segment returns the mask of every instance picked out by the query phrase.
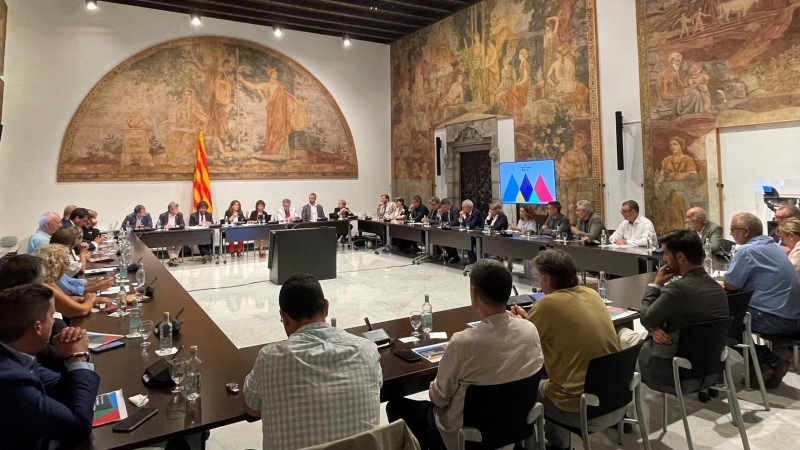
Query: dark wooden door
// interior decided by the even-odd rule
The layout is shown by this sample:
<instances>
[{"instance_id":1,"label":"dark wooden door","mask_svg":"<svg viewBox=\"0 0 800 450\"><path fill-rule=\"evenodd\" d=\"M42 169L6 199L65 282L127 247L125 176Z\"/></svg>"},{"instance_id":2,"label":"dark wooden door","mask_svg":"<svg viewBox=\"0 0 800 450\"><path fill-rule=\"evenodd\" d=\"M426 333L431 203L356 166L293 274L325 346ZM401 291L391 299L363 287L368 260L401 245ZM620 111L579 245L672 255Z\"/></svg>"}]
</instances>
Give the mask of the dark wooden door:
<instances>
[{"instance_id":1,"label":"dark wooden door","mask_svg":"<svg viewBox=\"0 0 800 450\"><path fill-rule=\"evenodd\" d=\"M460 163L461 171L460 185L461 187L461 200L471 199L474 204L474 207L486 214L488 212L491 201L491 162L488 149L485 151L478 151L461 153Z\"/></svg>"}]
</instances>

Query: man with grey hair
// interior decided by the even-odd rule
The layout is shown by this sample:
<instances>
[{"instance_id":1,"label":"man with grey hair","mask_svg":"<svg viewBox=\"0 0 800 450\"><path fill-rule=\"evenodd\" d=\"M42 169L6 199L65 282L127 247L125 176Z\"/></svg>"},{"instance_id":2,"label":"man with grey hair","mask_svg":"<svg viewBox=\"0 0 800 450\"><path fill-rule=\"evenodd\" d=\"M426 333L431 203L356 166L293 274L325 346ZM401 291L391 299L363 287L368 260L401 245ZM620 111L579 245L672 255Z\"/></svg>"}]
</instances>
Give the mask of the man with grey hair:
<instances>
[{"instance_id":1,"label":"man with grey hair","mask_svg":"<svg viewBox=\"0 0 800 450\"><path fill-rule=\"evenodd\" d=\"M164 213L160 214L157 224L157 228L162 228L166 230L185 227L185 224L183 215L179 210L179 204L176 202L170 202L168 205L168 211ZM179 252L179 247L174 246L166 248L169 256L168 266L177 266L179 262L178 256Z\"/></svg>"},{"instance_id":2,"label":"man with grey hair","mask_svg":"<svg viewBox=\"0 0 800 450\"><path fill-rule=\"evenodd\" d=\"M602 233L606 229L601 218L595 214L591 203L586 200L579 200L576 204L576 214L578 218L577 226L571 227L572 234L577 237L582 241L590 240L599 241Z\"/></svg>"},{"instance_id":3,"label":"man with grey hair","mask_svg":"<svg viewBox=\"0 0 800 450\"><path fill-rule=\"evenodd\" d=\"M791 250L791 248L785 246L780 242L780 238L776 232L777 227L783 224L787 219L792 218L800 219L800 208L793 205L786 205L777 209L774 216L774 219L777 225L775 230L770 233L770 237L776 242L781 243L784 251L788 254Z\"/></svg>"},{"instance_id":4,"label":"man with grey hair","mask_svg":"<svg viewBox=\"0 0 800 450\"><path fill-rule=\"evenodd\" d=\"M687 211L685 220L686 228L697 233L703 245L708 240L711 246L712 253L716 253L720 251L723 237L723 232L722 227L717 224L707 220L707 214L701 207L692 207Z\"/></svg>"},{"instance_id":5,"label":"man with grey hair","mask_svg":"<svg viewBox=\"0 0 800 450\"><path fill-rule=\"evenodd\" d=\"M33 253L36 249L48 244L53 233L61 228L61 217L55 212L50 211L45 213L38 218L38 229L31 237L27 249L27 253L29 254Z\"/></svg>"},{"instance_id":6,"label":"man with grey hair","mask_svg":"<svg viewBox=\"0 0 800 450\"><path fill-rule=\"evenodd\" d=\"M757 334L794 335L800 332L800 281L792 264L778 245L771 239L763 234L763 226L758 217L749 213L740 213L733 217L731 223L731 234L738 247L735 255L724 278L724 288L729 291L743 290L754 291L748 308L752 318L752 331ZM780 351L781 357L777 356L765 346L756 346L758 357L766 387L771 388L778 387L789 366L790 351ZM774 343L773 350L778 351L778 343Z\"/></svg>"},{"instance_id":7,"label":"man with grey hair","mask_svg":"<svg viewBox=\"0 0 800 450\"><path fill-rule=\"evenodd\" d=\"M469 230L479 229L483 228L484 222L484 214L479 210L475 210L473 202L469 199L467 199L462 202L462 209L459 215L459 223ZM468 254L469 264L474 264L477 260L477 256L474 250L470 250L466 253Z\"/></svg>"}]
</instances>

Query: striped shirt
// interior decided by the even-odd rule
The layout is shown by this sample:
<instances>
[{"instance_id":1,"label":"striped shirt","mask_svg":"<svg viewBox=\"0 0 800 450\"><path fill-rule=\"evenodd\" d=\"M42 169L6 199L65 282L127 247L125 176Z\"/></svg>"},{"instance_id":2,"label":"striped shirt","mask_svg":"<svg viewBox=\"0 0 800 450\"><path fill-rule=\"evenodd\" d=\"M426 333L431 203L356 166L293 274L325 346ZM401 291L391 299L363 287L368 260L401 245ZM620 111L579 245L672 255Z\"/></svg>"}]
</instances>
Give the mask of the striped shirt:
<instances>
[{"instance_id":1,"label":"striped shirt","mask_svg":"<svg viewBox=\"0 0 800 450\"><path fill-rule=\"evenodd\" d=\"M262 411L263 446L264 450L294 450L337 440L377 428L380 420L379 400L382 378L379 353L374 343L322 322L302 326L285 341L265 346L260 352L252 371L245 380L244 389L246 403L252 409Z\"/></svg>"}]
</instances>

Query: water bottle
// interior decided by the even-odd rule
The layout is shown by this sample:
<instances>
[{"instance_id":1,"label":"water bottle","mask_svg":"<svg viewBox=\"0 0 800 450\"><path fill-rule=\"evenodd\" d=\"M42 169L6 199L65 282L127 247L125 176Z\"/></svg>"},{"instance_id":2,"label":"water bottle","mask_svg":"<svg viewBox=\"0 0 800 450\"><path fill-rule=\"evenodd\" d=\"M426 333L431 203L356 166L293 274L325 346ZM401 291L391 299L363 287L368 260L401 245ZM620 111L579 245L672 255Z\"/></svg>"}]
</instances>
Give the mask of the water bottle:
<instances>
[{"instance_id":1,"label":"water bottle","mask_svg":"<svg viewBox=\"0 0 800 450\"><path fill-rule=\"evenodd\" d=\"M703 266L705 270L709 275L713 274L712 248L709 239L706 239L704 246L704 251L705 255L704 259Z\"/></svg>"},{"instance_id":2,"label":"water bottle","mask_svg":"<svg viewBox=\"0 0 800 450\"><path fill-rule=\"evenodd\" d=\"M172 348L172 324L170 320L170 316L169 312L163 312L163 320L159 327L159 333L160 349L168 349Z\"/></svg>"},{"instance_id":3,"label":"water bottle","mask_svg":"<svg viewBox=\"0 0 800 450\"><path fill-rule=\"evenodd\" d=\"M195 344L190 347L191 351L191 357L188 362L185 381L185 393L188 400L191 401L197 400L200 396L200 387L201 373L200 371L201 361L198 356L198 348Z\"/></svg>"},{"instance_id":4,"label":"water bottle","mask_svg":"<svg viewBox=\"0 0 800 450\"><path fill-rule=\"evenodd\" d=\"M133 338L140 337L141 320L142 312L138 300L134 300L132 306L131 310L129 312L129 332L127 336L129 338Z\"/></svg>"},{"instance_id":5,"label":"water bottle","mask_svg":"<svg viewBox=\"0 0 800 450\"><path fill-rule=\"evenodd\" d=\"M120 280L124 280L127 279L128 275L127 271L128 267L125 260L124 253L120 256L119 263L119 272L116 277Z\"/></svg>"},{"instance_id":6,"label":"water bottle","mask_svg":"<svg viewBox=\"0 0 800 450\"><path fill-rule=\"evenodd\" d=\"M146 280L145 270L143 266L140 266L138 271L136 273L136 288L139 289L145 286Z\"/></svg>"},{"instance_id":7,"label":"water bottle","mask_svg":"<svg viewBox=\"0 0 800 450\"><path fill-rule=\"evenodd\" d=\"M652 240L650 234L648 234L646 238L646 246L648 253L648 254L652 254L652 248L653 248L652 244Z\"/></svg>"},{"instance_id":8,"label":"water bottle","mask_svg":"<svg viewBox=\"0 0 800 450\"><path fill-rule=\"evenodd\" d=\"M610 303L607 296L607 282L604 271L601 271L599 276L598 283L598 292L602 300L606 303Z\"/></svg>"},{"instance_id":9,"label":"water bottle","mask_svg":"<svg viewBox=\"0 0 800 450\"><path fill-rule=\"evenodd\" d=\"M604 228L601 233L600 240L600 242L601 246L605 246L608 245L608 241L606 231Z\"/></svg>"},{"instance_id":10,"label":"water bottle","mask_svg":"<svg viewBox=\"0 0 800 450\"><path fill-rule=\"evenodd\" d=\"M124 287L122 287L119 292L117 296L116 301L117 311L120 318L124 316L125 314L123 310L126 305L126 293Z\"/></svg>"},{"instance_id":11,"label":"water bottle","mask_svg":"<svg viewBox=\"0 0 800 450\"><path fill-rule=\"evenodd\" d=\"M421 315L422 329L424 333L430 333L433 328L433 312L431 303L429 301L429 296L427 293L425 296L425 301L422 306L421 311Z\"/></svg>"},{"instance_id":12,"label":"water bottle","mask_svg":"<svg viewBox=\"0 0 800 450\"><path fill-rule=\"evenodd\" d=\"M489 225L488 220L484 222L483 233L484 234L488 234L490 233L490 229Z\"/></svg>"}]
</instances>

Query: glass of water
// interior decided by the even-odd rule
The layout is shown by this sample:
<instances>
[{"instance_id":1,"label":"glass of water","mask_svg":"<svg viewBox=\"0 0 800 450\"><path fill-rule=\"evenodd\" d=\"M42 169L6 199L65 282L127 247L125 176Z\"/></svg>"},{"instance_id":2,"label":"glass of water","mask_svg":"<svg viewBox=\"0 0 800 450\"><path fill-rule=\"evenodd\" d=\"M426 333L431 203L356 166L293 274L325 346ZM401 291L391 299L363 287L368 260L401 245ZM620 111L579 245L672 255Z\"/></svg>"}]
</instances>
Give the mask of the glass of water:
<instances>
[{"instance_id":1,"label":"glass of water","mask_svg":"<svg viewBox=\"0 0 800 450\"><path fill-rule=\"evenodd\" d=\"M421 324L421 311L412 311L410 314L410 323L414 331L411 336L417 337L421 335L418 331Z\"/></svg>"},{"instance_id":2,"label":"glass of water","mask_svg":"<svg viewBox=\"0 0 800 450\"><path fill-rule=\"evenodd\" d=\"M170 376L175 385L170 392L173 393L177 393L181 392L185 389L181 384L186 375L186 369L187 359L182 359L173 358L168 360L170 367Z\"/></svg>"},{"instance_id":3,"label":"glass of water","mask_svg":"<svg viewBox=\"0 0 800 450\"><path fill-rule=\"evenodd\" d=\"M152 320L142 320L140 326L139 330L141 335L142 341L140 346L145 347L149 346L151 342L148 342L149 337L151 336L153 332L154 324Z\"/></svg>"}]
</instances>

